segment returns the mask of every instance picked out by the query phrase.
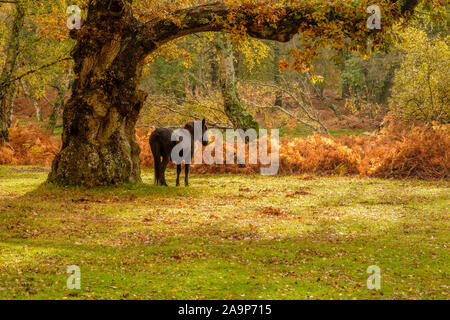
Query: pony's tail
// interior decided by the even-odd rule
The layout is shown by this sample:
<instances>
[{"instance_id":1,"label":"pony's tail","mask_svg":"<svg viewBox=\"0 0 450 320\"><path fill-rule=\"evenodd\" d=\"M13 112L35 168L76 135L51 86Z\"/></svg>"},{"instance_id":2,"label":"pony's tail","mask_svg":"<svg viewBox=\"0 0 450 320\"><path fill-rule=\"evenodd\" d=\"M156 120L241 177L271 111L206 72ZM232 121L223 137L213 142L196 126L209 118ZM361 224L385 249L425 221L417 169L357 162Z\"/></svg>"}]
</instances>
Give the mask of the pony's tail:
<instances>
[{"instance_id":1,"label":"pony's tail","mask_svg":"<svg viewBox=\"0 0 450 320\"><path fill-rule=\"evenodd\" d=\"M161 174L160 170L161 166L161 157L160 152L159 143L150 137L150 144L154 160L154 183L155 185L159 185L161 181Z\"/></svg>"}]
</instances>

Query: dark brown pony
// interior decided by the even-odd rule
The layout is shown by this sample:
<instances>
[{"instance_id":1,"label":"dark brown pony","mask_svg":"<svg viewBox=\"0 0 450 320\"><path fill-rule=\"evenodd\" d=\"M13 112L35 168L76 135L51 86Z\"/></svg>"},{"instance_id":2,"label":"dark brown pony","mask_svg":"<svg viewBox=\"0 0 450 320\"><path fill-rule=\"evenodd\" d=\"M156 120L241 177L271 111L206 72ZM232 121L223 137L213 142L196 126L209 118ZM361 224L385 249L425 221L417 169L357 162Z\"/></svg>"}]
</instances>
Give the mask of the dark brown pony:
<instances>
[{"instance_id":1,"label":"dark brown pony","mask_svg":"<svg viewBox=\"0 0 450 320\"><path fill-rule=\"evenodd\" d=\"M172 137L175 131L170 128L157 128L152 134L149 141L154 159L155 177L155 184L158 185L167 186L167 183L165 179L165 172L168 164L171 159L172 151L176 145L183 141L172 141ZM186 155L185 160L185 185L189 186L189 176L190 162L195 152L195 147L196 143L194 133L195 123L199 124L200 121L196 122L191 122L185 125L184 129L190 134L190 155ZM204 134L208 131L205 119L201 120L201 126L202 130L200 139L198 139L205 147L209 142ZM180 186L180 176L182 168L181 163L177 164L177 176L176 185ZM184 157L181 151L180 156Z\"/></svg>"}]
</instances>

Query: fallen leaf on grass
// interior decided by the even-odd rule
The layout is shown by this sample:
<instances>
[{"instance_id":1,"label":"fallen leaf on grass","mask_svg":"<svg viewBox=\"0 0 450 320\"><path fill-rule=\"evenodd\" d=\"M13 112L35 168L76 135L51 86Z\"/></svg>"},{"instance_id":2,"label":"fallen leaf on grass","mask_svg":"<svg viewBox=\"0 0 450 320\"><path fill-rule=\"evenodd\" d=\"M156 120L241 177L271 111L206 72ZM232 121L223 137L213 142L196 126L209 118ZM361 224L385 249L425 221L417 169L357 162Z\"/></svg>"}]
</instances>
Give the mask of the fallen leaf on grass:
<instances>
[{"instance_id":1,"label":"fallen leaf on grass","mask_svg":"<svg viewBox=\"0 0 450 320\"><path fill-rule=\"evenodd\" d=\"M280 209L272 207L266 207L262 209L261 213L264 214L278 216L285 214L285 212Z\"/></svg>"},{"instance_id":2,"label":"fallen leaf on grass","mask_svg":"<svg viewBox=\"0 0 450 320\"><path fill-rule=\"evenodd\" d=\"M289 194L288 194L285 196L291 198L296 196L299 195L310 195L312 194L304 190L300 190L293 193Z\"/></svg>"}]
</instances>

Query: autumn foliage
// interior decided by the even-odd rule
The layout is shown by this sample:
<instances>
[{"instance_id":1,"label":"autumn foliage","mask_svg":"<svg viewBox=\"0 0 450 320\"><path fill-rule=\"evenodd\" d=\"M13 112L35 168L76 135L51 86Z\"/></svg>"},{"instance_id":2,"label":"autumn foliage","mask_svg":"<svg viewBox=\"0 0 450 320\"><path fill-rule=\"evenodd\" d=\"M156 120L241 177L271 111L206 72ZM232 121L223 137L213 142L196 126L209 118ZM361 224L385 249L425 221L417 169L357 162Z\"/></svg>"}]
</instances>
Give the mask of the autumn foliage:
<instances>
[{"instance_id":1,"label":"autumn foliage","mask_svg":"<svg viewBox=\"0 0 450 320\"><path fill-rule=\"evenodd\" d=\"M34 125L30 125L25 127L12 127L9 132L11 142L0 145L0 165L4 164L23 165L51 165L52 161L60 147L60 142L56 139L50 136Z\"/></svg>"},{"instance_id":2,"label":"autumn foliage","mask_svg":"<svg viewBox=\"0 0 450 320\"><path fill-rule=\"evenodd\" d=\"M392 178L446 179L450 177L450 137L449 133L450 125L418 126L412 128L392 119L385 119L386 127L375 134L359 136L347 136L336 138L315 134L305 139L285 137L280 144L280 174L300 174L305 173L319 175L358 175L371 177ZM238 165L200 165L194 166L194 173L236 173L247 174L260 172L259 165L248 165L248 147L247 149L247 165L243 167ZM138 140L142 150L141 156L143 168L150 168L154 165L151 152L147 142L150 134L148 130L138 129ZM235 148L227 146L224 141L224 150L235 153Z\"/></svg>"},{"instance_id":3,"label":"autumn foliage","mask_svg":"<svg viewBox=\"0 0 450 320\"><path fill-rule=\"evenodd\" d=\"M338 138L330 138L318 135L311 136L307 139L284 140L281 147L281 173L298 173L305 172L319 174L336 174L340 175L357 174L373 177L392 178L448 178L450 166L449 156L450 144L450 139L448 134L449 126L428 126L416 127L411 129L395 121L390 121L387 127L376 134L368 136L349 136Z\"/></svg>"},{"instance_id":4,"label":"autumn foliage","mask_svg":"<svg viewBox=\"0 0 450 320\"><path fill-rule=\"evenodd\" d=\"M373 138L372 144L369 148L365 143L360 143L362 149L365 145L364 155L359 166L360 173L372 176L387 178L399 178L412 177L425 179L428 178L449 178L450 174L450 138L449 133L450 125L439 125L415 127L411 128L391 120L387 127L380 135Z\"/></svg>"},{"instance_id":5,"label":"autumn foliage","mask_svg":"<svg viewBox=\"0 0 450 320\"><path fill-rule=\"evenodd\" d=\"M315 134L305 139L284 137L280 143L280 174L346 175L358 175L371 177L392 178L449 179L450 175L450 137L449 133L450 125L419 126L411 128L392 119L387 119L385 128L375 134L359 136L347 136L336 138ZM11 128L11 143L0 147L0 164L20 164L49 165L58 150L60 143L34 126L30 126L23 128ZM202 174L232 173L251 174L260 172L260 165L248 165L248 147L247 150L247 166L231 165L194 165L193 171ZM137 131L137 139L141 149L142 168L153 168L153 159L148 142L151 130L140 127ZM226 146L224 141L224 149L234 153L236 148Z\"/></svg>"}]
</instances>

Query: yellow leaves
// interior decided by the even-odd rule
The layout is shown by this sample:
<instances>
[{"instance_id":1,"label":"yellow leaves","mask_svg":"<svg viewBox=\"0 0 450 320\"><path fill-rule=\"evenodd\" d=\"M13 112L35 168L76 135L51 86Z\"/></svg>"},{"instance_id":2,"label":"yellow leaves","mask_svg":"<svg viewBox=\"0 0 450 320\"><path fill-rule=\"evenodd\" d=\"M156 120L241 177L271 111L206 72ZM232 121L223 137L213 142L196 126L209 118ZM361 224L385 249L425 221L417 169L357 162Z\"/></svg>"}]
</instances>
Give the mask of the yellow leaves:
<instances>
[{"instance_id":1,"label":"yellow leaves","mask_svg":"<svg viewBox=\"0 0 450 320\"><path fill-rule=\"evenodd\" d=\"M251 72L257 64L258 66L262 60L268 57L270 49L266 44L259 40L251 38L248 38L238 42L236 46L235 44L236 49L243 53L245 63Z\"/></svg>"},{"instance_id":2,"label":"yellow leaves","mask_svg":"<svg viewBox=\"0 0 450 320\"><path fill-rule=\"evenodd\" d=\"M450 72L450 48L448 44L449 36L444 39L433 39L429 38L424 31L416 28L409 28L400 33L402 41L398 48L405 52L400 69L396 73L395 81L391 103L392 110L400 117L406 120L417 120L446 122L450 121L450 97L448 89L450 82L448 75Z\"/></svg>"},{"instance_id":3,"label":"yellow leaves","mask_svg":"<svg viewBox=\"0 0 450 320\"><path fill-rule=\"evenodd\" d=\"M41 9L38 9L33 21L37 26L37 30L44 35L44 36L54 40L60 41L69 40L69 31L67 27L67 22L68 16L66 12L67 7L63 0L63 2L57 3L50 7L46 6ZM78 3L80 5L82 4Z\"/></svg>"},{"instance_id":4,"label":"yellow leaves","mask_svg":"<svg viewBox=\"0 0 450 320\"><path fill-rule=\"evenodd\" d=\"M177 45L179 43L183 41L181 40L175 42L171 42L167 44L162 47L149 58L149 59L153 60L157 57L163 57L166 61L167 62L172 59L180 58L184 59L188 67L190 62L191 57L191 53L186 50L187 49L182 48Z\"/></svg>"},{"instance_id":5,"label":"yellow leaves","mask_svg":"<svg viewBox=\"0 0 450 320\"><path fill-rule=\"evenodd\" d=\"M316 75L312 75L310 81L314 84L319 83L323 83L324 81L324 77L322 76Z\"/></svg>"}]
</instances>

